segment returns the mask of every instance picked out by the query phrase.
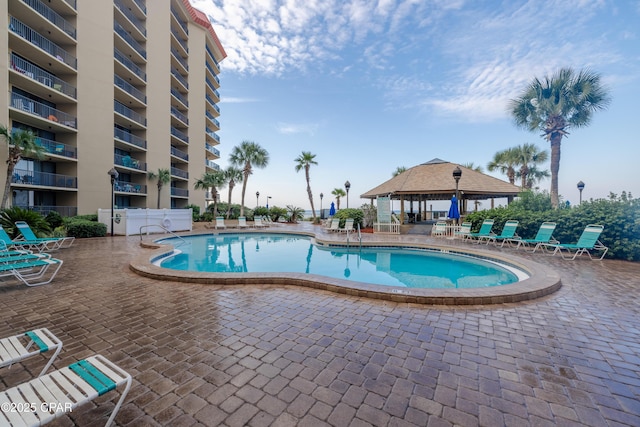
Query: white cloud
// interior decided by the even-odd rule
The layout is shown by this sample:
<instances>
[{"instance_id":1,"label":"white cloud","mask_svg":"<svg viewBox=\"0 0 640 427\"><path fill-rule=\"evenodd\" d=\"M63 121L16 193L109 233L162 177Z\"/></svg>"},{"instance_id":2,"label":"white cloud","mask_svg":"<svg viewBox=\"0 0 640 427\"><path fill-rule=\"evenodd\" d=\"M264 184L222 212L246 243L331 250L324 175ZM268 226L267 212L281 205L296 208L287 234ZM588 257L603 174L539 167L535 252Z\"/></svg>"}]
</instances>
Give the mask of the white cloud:
<instances>
[{"instance_id":1,"label":"white cloud","mask_svg":"<svg viewBox=\"0 0 640 427\"><path fill-rule=\"evenodd\" d=\"M319 125L315 123L285 123L281 122L276 124L276 130L283 134L305 134L314 135L318 129Z\"/></svg>"}]
</instances>

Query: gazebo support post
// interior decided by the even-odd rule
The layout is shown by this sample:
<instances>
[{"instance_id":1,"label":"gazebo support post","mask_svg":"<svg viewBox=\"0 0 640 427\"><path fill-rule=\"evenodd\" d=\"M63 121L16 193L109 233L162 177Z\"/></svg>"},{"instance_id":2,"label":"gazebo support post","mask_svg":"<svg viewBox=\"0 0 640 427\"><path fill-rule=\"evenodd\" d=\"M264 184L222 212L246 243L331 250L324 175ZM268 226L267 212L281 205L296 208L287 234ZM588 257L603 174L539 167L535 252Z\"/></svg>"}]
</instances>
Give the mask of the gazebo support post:
<instances>
[{"instance_id":1,"label":"gazebo support post","mask_svg":"<svg viewBox=\"0 0 640 427\"><path fill-rule=\"evenodd\" d=\"M404 195L401 195L400 198L400 222L403 226L405 224L404 219Z\"/></svg>"}]
</instances>

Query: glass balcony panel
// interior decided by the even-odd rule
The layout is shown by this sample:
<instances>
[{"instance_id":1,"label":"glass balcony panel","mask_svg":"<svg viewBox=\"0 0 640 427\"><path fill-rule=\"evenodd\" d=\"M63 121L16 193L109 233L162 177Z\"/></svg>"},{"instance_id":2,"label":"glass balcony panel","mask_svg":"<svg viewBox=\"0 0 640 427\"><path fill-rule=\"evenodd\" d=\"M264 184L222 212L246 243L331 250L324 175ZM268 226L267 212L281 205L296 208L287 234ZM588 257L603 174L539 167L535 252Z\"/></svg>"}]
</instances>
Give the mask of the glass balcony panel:
<instances>
[{"instance_id":1,"label":"glass balcony panel","mask_svg":"<svg viewBox=\"0 0 640 427\"><path fill-rule=\"evenodd\" d=\"M114 84L137 99L146 104L146 95L129 83L122 78L117 75L114 75Z\"/></svg>"},{"instance_id":2,"label":"glass balcony panel","mask_svg":"<svg viewBox=\"0 0 640 427\"><path fill-rule=\"evenodd\" d=\"M144 81L146 81L146 73L132 61L124 54L117 49L114 48L114 58L124 65L128 69Z\"/></svg>"},{"instance_id":3,"label":"glass balcony panel","mask_svg":"<svg viewBox=\"0 0 640 427\"><path fill-rule=\"evenodd\" d=\"M117 101L114 101L114 111L146 127L146 118L142 115L125 106L125 105Z\"/></svg>"},{"instance_id":4,"label":"glass balcony panel","mask_svg":"<svg viewBox=\"0 0 640 427\"><path fill-rule=\"evenodd\" d=\"M11 93L11 105L12 107L41 117L53 122L61 124L72 128L77 129L77 119L76 117L61 111L22 95L15 93Z\"/></svg>"},{"instance_id":5,"label":"glass balcony panel","mask_svg":"<svg viewBox=\"0 0 640 427\"><path fill-rule=\"evenodd\" d=\"M48 72L12 53L11 58L11 68L16 71L30 78L61 92L75 99L76 97L76 88Z\"/></svg>"},{"instance_id":6,"label":"glass balcony panel","mask_svg":"<svg viewBox=\"0 0 640 427\"><path fill-rule=\"evenodd\" d=\"M11 31L43 50L54 57L75 69L77 69L77 59L72 55L62 48L23 23L11 16L9 27Z\"/></svg>"},{"instance_id":7,"label":"glass balcony panel","mask_svg":"<svg viewBox=\"0 0 640 427\"><path fill-rule=\"evenodd\" d=\"M16 184L51 187L70 188L77 188L77 177L73 176L60 174L34 171L31 170L15 169L12 178L12 183Z\"/></svg>"},{"instance_id":8,"label":"glass balcony panel","mask_svg":"<svg viewBox=\"0 0 640 427\"><path fill-rule=\"evenodd\" d=\"M136 146L142 148L146 149L148 143L144 139L134 135L119 128L114 126L114 137L119 140L123 141Z\"/></svg>"}]
</instances>

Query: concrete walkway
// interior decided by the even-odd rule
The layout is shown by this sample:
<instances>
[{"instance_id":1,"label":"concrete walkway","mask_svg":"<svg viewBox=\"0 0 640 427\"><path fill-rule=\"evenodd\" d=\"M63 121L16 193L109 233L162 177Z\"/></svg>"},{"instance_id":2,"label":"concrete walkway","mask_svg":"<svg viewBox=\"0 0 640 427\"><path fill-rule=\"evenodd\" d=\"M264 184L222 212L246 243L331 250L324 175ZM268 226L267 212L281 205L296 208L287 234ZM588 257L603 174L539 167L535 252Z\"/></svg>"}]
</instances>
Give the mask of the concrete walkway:
<instances>
[{"instance_id":1,"label":"concrete walkway","mask_svg":"<svg viewBox=\"0 0 640 427\"><path fill-rule=\"evenodd\" d=\"M312 289L282 286L219 286L154 281L134 274L127 268L130 258L146 250L139 247L139 236L77 240L73 247L55 254L66 261L53 284L32 288L10 284L0 285L0 337L39 327L47 327L63 340L63 351L54 366L59 368L98 352L121 366L134 376L133 387L115 422L123 426L270 426L454 426L640 426L640 264L615 261L593 262L583 259L571 262L542 255L523 255L557 269L564 285L556 294L526 303L480 306L422 306L346 296ZM103 426L118 397L113 392L51 424L61 426ZM45 362L37 358L0 371L1 388L12 386L33 378ZM410 240L424 236L401 236Z\"/></svg>"}]
</instances>

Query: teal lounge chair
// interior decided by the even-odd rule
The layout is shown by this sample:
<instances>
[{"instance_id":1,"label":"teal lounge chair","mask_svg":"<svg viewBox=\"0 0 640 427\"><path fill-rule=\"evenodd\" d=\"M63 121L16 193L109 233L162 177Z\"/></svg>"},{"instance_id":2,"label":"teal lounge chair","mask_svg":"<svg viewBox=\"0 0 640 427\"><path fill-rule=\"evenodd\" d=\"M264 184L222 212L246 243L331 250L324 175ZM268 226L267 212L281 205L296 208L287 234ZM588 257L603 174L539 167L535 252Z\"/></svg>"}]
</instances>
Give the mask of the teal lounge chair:
<instances>
[{"instance_id":1,"label":"teal lounge chair","mask_svg":"<svg viewBox=\"0 0 640 427\"><path fill-rule=\"evenodd\" d=\"M46 250L50 251L70 247L73 243L76 237L61 237L41 238L37 237L28 224L24 221L16 221L15 224L18 230L26 241L38 242L42 242L46 244Z\"/></svg>"},{"instance_id":2,"label":"teal lounge chair","mask_svg":"<svg viewBox=\"0 0 640 427\"><path fill-rule=\"evenodd\" d=\"M40 259L19 261L12 263L0 263L0 278L14 278L28 286L37 286L50 283L55 277L64 261L53 258L42 258Z\"/></svg>"},{"instance_id":3,"label":"teal lounge chair","mask_svg":"<svg viewBox=\"0 0 640 427\"><path fill-rule=\"evenodd\" d=\"M486 237L493 236L491 232L494 223L494 219L485 219L483 222L479 231L475 233L470 233L463 238L465 239L478 239Z\"/></svg>"},{"instance_id":4,"label":"teal lounge chair","mask_svg":"<svg viewBox=\"0 0 640 427\"><path fill-rule=\"evenodd\" d=\"M6 367L42 353L55 350L54 354L50 357L49 361L42 370L38 376L42 376L52 364L62 349L62 342L52 333L46 328L42 328L33 330L10 337L0 339L0 367Z\"/></svg>"},{"instance_id":5,"label":"teal lounge chair","mask_svg":"<svg viewBox=\"0 0 640 427\"><path fill-rule=\"evenodd\" d=\"M517 238L516 230L520 222L516 220L507 220L504 225L500 235L480 236L478 239L481 241L485 239L487 240L487 244L492 241L497 247L498 242L501 241L501 247L503 247L507 239Z\"/></svg>"},{"instance_id":6,"label":"teal lounge chair","mask_svg":"<svg viewBox=\"0 0 640 427\"><path fill-rule=\"evenodd\" d=\"M608 251L608 247L601 243L599 238L604 228L602 225L598 225L590 224L585 227L577 243L573 244L551 243L542 243L539 246L548 251L552 251L552 255L558 254L559 252L563 259L568 259L574 260L576 257L586 253L592 261L594 259L591 254L591 251L602 251L602 254L598 260L602 260ZM563 254L562 250L567 251L568 255L566 258ZM573 251L573 256L569 258L569 257Z\"/></svg>"},{"instance_id":7,"label":"teal lounge chair","mask_svg":"<svg viewBox=\"0 0 640 427\"><path fill-rule=\"evenodd\" d=\"M45 251L47 246L46 242L36 241L12 240L10 236L6 232L0 224L0 240L4 243L5 247L10 249L17 250L23 250L30 251L34 250L38 252Z\"/></svg>"},{"instance_id":8,"label":"teal lounge chair","mask_svg":"<svg viewBox=\"0 0 640 427\"><path fill-rule=\"evenodd\" d=\"M508 245L515 244L517 249L521 247L526 248L530 246L530 245L534 246L534 252L541 244L548 243L560 243L553 238L553 233L556 227L556 222L543 222L540 227L535 237L531 239L524 239L515 236L509 239L505 239L505 241Z\"/></svg>"}]
</instances>

